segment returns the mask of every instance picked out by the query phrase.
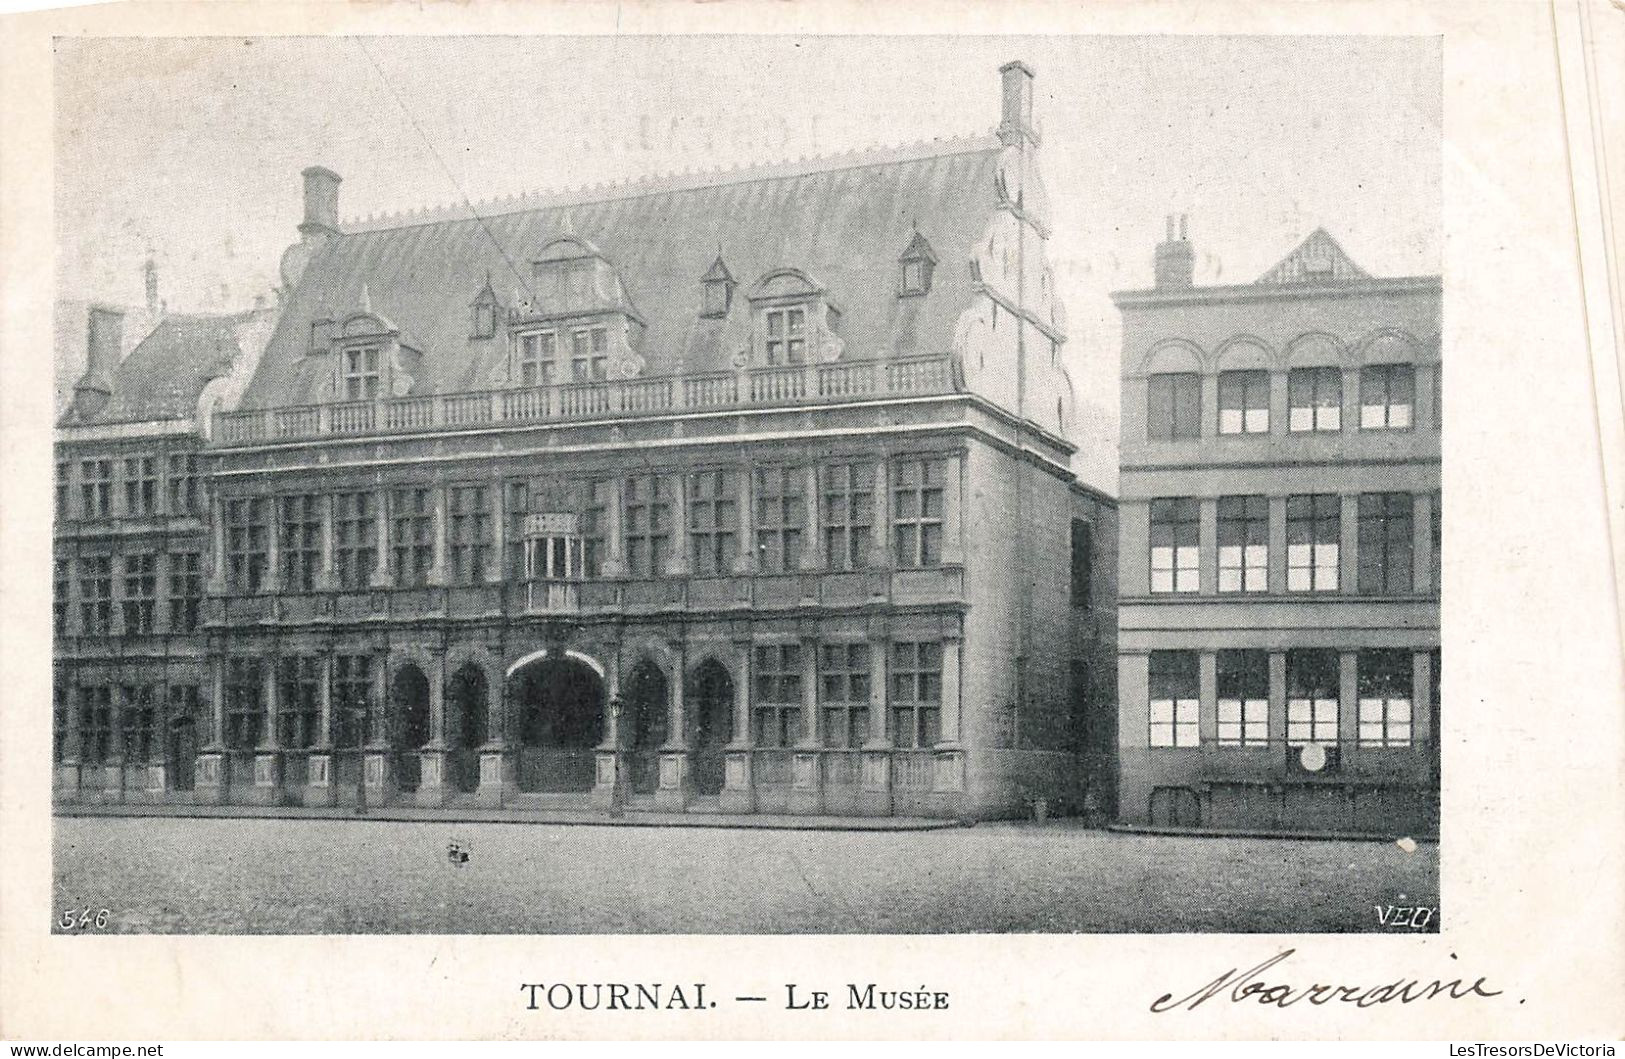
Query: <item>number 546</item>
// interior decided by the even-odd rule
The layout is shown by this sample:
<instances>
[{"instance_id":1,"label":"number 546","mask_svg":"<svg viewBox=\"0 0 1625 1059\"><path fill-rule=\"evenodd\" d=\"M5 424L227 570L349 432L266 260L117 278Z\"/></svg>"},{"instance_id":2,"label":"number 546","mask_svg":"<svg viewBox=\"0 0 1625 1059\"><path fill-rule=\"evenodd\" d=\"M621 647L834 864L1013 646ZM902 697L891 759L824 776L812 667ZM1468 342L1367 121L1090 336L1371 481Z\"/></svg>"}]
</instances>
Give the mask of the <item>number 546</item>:
<instances>
[{"instance_id":1,"label":"number 546","mask_svg":"<svg viewBox=\"0 0 1625 1059\"><path fill-rule=\"evenodd\" d=\"M68 930L93 928L100 930L106 929L109 920L110 912L107 908L95 909L88 906L81 910L70 908L63 912L58 924L61 929Z\"/></svg>"}]
</instances>

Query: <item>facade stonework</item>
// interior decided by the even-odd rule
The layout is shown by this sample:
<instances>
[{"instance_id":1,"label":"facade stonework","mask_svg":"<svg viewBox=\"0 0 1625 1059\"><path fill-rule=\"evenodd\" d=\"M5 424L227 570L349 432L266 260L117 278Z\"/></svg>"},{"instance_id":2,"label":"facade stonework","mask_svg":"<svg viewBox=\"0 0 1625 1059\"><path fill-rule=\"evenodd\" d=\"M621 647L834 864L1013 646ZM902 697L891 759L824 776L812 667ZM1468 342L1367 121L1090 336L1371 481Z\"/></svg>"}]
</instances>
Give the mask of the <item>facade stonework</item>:
<instances>
[{"instance_id":1,"label":"facade stonework","mask_svg":"<svg viewBox=\"0 0 1625 1059\"><path fill-rule=\"evenodd\" d=\"M1255 284L1205 287L1191 284L1192 244L1170 219L1167 240L1156 249L1157 285L1113 296L1123 316L1118 753L1120 818L1130 824L1228 829L1437 834L1439 783L1441 300L1439 277L1376 278L1357 267L1328 234L1319 229Z\"/></svg>"},{"instance_id":2,"label":"facade stonework","mask_svg":"<svg viewBox=\"0 0 1625 1059\"><path fill-rule=\"evenodd\" d=\"M428 215L363 226L338 221L339 176L318 166L305 171L305 219L284 259L280 310L261 353L231 358L196 389L193 416L161 420L165 447L100 414L133 382L117 377L69 411L58 444L69 501L59 512L59 598L79 607L59 625L58 798L326 806L354 803L974 817L1024 815L1039 801L1108 811L1113 793L1116 505L1073 473L1075 399L1060 356L1066 329L1043 251L1049 228L1032 121L1032 73L1016 62L1000 71L1004 118L995 134L862 158L630 189L610 200L541 199L488 218ZM149 529L162 610L178 554L196 557L197 619L183 630L140 625L143 559L115 572L108 603L132 610L140 635L100 622L100 540L139 532L99 505L100 463L139 450L165 462L172 446L196 457L198 486L188 511ZM136 647L164 658L162 678L110 674L137 663ZM113 468L109 489L142 488L140 460Z\"/></svg>"}]
</instances>

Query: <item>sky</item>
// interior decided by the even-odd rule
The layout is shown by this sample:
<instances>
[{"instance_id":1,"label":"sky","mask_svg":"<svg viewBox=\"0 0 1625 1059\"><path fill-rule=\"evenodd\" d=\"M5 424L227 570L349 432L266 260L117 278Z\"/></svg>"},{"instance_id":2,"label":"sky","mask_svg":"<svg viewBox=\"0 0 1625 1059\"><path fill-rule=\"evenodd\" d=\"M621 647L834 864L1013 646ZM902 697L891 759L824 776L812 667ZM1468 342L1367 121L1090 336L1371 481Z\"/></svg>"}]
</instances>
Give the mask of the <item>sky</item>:
<instances>
[{"instance_id":1,"label":"sky","mask_svg":"<svg viewBox=\"0 0 1625 1059\"><path fill-rule=\"evenodd\" d=\"M769 162L990 131L999 121L999 65L1019 57L1035 71L1035 109L1044 139L1039 158L1054 211L1049 254L1070 323L1066 355L1085 404L1115 417L1119 330L1107 292L1150 285L1152 252L1167 213L1188 213L1199 283L1251 282L1317 226L1325 226L1365 270L1381 275L1435 274L1440 268L1441 51L1435 38L1326 37L688 37L228 38L62 39L57 42L55 188L59 298L142 303L142 265L151 255L170 312L242 309L277 285L277 264L301 217L301 168L320 163L342 174L341 218L700 169Z\"/></svg>"}]
</instances>

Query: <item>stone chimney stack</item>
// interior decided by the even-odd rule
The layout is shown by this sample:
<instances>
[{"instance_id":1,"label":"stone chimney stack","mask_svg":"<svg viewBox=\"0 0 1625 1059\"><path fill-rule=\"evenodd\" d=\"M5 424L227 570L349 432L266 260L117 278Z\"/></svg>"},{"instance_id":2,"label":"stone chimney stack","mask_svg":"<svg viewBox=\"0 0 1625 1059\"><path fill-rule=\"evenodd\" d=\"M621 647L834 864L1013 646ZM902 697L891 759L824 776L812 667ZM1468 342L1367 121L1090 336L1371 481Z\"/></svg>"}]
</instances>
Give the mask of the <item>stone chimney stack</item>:
<instances>
[{"instance_id":1,"label":"stone chimney stack","mask_svg":"<svg viewBox=\"0 0 1625 1059\"><path fill-rule=\"evenodd\" d=\"M322 166L312 166L303 170L304 192L304 219L299 228L300 234L307 237L338 234L338 190L343 178Z\"/></svg>"},{"instance_id":2,"label":"stone chimney stack","mask_svg":"<svg viewBox=\"0 0 1625 1059\"><path fill-rule=\"evenodd\" d=\"M1023 143L1038 144L1038 137L1033 121L1033 89L1034 73L1022 61L1011 61L1000 68L1002 83L1002 109L998 135L1002 142L1011 146Z\"/></svg>"},{"instance_id":3,"label":"stone chimney stack","mask_svg":"<svg viewBox=\"0 0 1625 1059\"><path fill-rule=\"evenodd\" d=\"M1155 287L1159 289L1179 289L1192 287L1194 274L1194 250L1188 239L1187 215L1177 216L1178 228L1176 239L1176 216L1171 214L1166 217L1166 239L1155 248Z\"/></svg>"},{"instance_id":4,"label":"stone chimney stack","mask_svg":"<svg viewBox=\"0 0 1625 1059\"><path fill-rule=\"evenodd\" d=\"M159 294L157 271L154 259L150 255L146 260L143 270L146 306L149 320L155 324L161 309Z\"/></svg>"},{"instance_id":5,"label":"stone chimney stack","mask_svg":"<svg viewBox=\"0 0 1625 1059\"><path fill-rule=\"evenodd\" d=\"M112 393L112 375L120 360L122 347L124 308L93 304L88 309L87 344L87 365L85 374L75 385L74 409L80 419L93 418L106 404Z\"/></svg>"}]
</instances>

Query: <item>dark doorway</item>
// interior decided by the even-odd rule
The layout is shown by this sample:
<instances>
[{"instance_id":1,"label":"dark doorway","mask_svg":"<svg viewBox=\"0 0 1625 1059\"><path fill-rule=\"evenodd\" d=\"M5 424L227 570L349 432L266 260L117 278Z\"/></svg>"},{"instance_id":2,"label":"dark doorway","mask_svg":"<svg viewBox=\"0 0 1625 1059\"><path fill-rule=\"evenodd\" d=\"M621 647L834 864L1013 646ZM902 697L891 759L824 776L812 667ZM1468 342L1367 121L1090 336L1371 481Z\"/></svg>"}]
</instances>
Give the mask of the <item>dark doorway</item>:
<instances>
[{"instance_id":1,"label":"dark doorway","mask_svg":"<svg viewBox=\"0 0 1625 1059\"><path fill-rule=\"evenodd\" d=\"M632 794L652 794L658 786L659 750L667 742L668 722L668 684L664 673L652 662L644 659L631 672L623 688L624 710L621 723L626 726L621 736L626 751Z\"/></svg>"},{"instance_id":2,"label":"dark doorway","mask_svg":"<svg viewBox=\"0 0 1625 1059\"><path fill-rule=\"evenodd\" d=\"M195 764L198 747L197 727L192 717L177 717L171 722L168 745L168 770L171 789L178 791L193 791L195 782Z\"/></svg>"},{"instance_id":3,"label":"dark doorway","mask_svg":"<svg viewBox=\"0 0 1625 1059\"><path fill-rule=\"evenodd\" d=\"M695 793L708 796L719 794L724 785L725 765L724 749L733 737L734 684L727 668L714 659L708 659L695 670L690 679L686 698L691 775Z\"/></svg>"},{"instance_id":4,"label":"dark doorway","mask_svg":"<svg viewBox=\"0 0 1625 1059\"><path fill-rule=\"evenodd\" d=\"M402 791L416 791L420 781L421 763L418 752L429 741L431 730L429 711L429 684L426 676L418 666L409 663L399 667L391 687L392 720L389 744L396 760L397 784Z\"/></svg>"},{"instance_id":5,"label":"dark doorway","mask_svg":"<svg viewBox=\"0 0 1625 1059\"><path fill-rule=\"evenodd\" d=\"M592 789L595 771L594 752L604 735L604 688L594 669L568 656L550 654L522 667L509 678L519 724L521 746L518 779L521 792L584 792Z\"/></svg>"},{"instance_id":6,"label":"dark doorway","mask_svg":"<svg viewBox=\"0 0 1625 1059\"><path fill-rule=\"evenodd\" d=\"M448 756L450 779L455 789L465 794L477 791L479 780L479 750L488 740L488 685L483 669L470 661L453 674L447 689L448 726L452 745Z\"/></svg>"}]
</instances>

